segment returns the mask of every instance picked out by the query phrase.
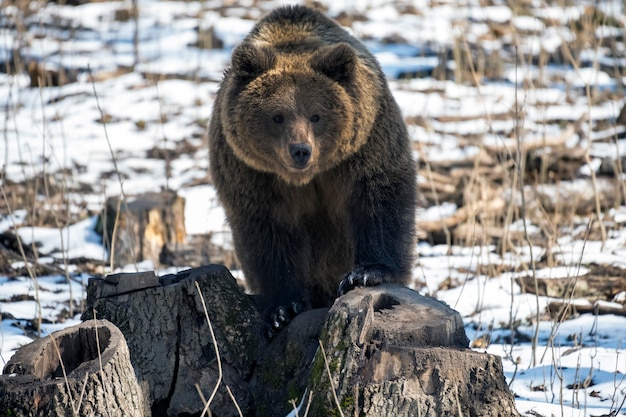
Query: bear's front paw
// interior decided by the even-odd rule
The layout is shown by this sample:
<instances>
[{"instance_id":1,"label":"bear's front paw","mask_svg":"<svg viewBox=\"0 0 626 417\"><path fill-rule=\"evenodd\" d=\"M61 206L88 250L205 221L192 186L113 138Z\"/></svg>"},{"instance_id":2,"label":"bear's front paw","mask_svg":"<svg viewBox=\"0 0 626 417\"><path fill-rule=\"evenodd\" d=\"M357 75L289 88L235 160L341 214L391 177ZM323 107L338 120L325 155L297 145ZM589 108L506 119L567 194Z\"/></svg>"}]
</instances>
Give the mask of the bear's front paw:
<instances>
[{"instance_id":1,"label":"bear's front paw","mask_svg":"<svg viewBox=\"0 0 626 417\"><path fill-rule=\"evenodd\" d=\"M277 307L268 314L268 319L265 325L264 333L266 338L270 339L275 336L277 332L281 330L289 324L294 317L304 311L305 307L301 302L293 301L286 305L282 305Z\"/></svg>"},{"instance_id":2,"label":"bear's front paw","mask_svg":"<svg viewBox=\"0 0 626 417\"><path fill-rule=\"evenodd\" d=\"M338 290L339 296L343 295L357 286L369 287L367 286L376 286L386 282L390 282L390 273L388 269L382 266L376 265L369 266L358 266L344 276L339 285Z\"/></svg>"}]
</instances>

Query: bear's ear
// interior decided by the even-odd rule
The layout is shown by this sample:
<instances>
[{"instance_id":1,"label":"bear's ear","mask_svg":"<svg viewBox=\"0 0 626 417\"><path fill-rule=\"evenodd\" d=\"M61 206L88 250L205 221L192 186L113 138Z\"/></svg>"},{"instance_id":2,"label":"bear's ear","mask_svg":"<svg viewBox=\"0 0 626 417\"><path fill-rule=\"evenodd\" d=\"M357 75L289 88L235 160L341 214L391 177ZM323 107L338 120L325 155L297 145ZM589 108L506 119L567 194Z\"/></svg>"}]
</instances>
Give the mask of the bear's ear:
<instances>
[{"instance_id":1,"label":"bear's ear","mask_svg":"<svg viewBox=\"0 0 626 417\"><path fill-rule=\"evenodd\" d=\"M309 62L313 70L317 71L342 84L348 84L353 80L358 58L354 49L346 43L343 42L336 45L322 47L312 56Z\"/></svg>"},{"instance_id":2,"label":"bear's ear","mask_svg":"<svg viewBox=\"0 0 626 417\"><path fill-rule=\"evenodd\" d=\"M268 70L274 67L275 61L275 54L268 48L255 46L247 43L243 43L236 47L232 55L232 69L235 75L244 79L251 80Z\"/></svg>"}]
</instances>

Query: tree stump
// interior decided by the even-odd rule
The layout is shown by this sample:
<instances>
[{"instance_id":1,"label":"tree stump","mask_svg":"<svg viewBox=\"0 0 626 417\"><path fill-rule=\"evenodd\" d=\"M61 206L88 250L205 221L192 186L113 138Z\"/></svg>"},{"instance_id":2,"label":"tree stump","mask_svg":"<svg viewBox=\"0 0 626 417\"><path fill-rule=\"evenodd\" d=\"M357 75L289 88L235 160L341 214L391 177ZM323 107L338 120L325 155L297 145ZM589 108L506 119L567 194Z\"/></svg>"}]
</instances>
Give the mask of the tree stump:
<instances>
[{"instance_id":1,"label":"tree stump","mask_svg":"<svg viewBox=\"0 0 626 417\"><path fill-rule=\"evenodd\" d=\"M518 416L512 396L505 381L500 357L470 350L460 314L437 300L424 297L407 288L389 284L371 288L357 288L337 300L329 312L320 340L325 348L326 360L320 349L316 354L309 383L313 398L310 416L322 416L337 415L340 406L344 415L373 416L419 416L426 417L463 415L468 416ZM327 364L332 376L332 386L326 370ZM332 396L336 390L337 402Z\"/></svg>"},{"instance_id":2,"label":"tree stump","mask_svg":"<svg viewBox=\"0 0 626 417\"><path fill-rule=\"evenodd\" d=\"M311 364L319 347L320 330L323 326L328 314L328 308L323 308L304 312L295 317L290 324L280 332L268 343L261 350L254 373L250 382L254 398L255 417L266 417L285 416L294 409L292 402L298 405L307 389L311 373ZM302 410L299 415L305 415Z\"/></svg>"},{"instance_id":3,"label":"tree stump","mask_svg":"<svg viewBox=\"0 0 626 417\"><path fill-rule=\"evenodd\" d=\"M172 191L164 191L159 193L147 193L136 196L127 196L125 200L118 197L112 197L107 200L105 208L99 219L97 227L98 232L102 234L105 246L113 256L113 263L115 268L149 259L156 265L168 262L162 262L164 255L175 246L184 244L186 237L184 212L185 200Z\"/></svg>"},{"instance_id":4,"label":"tree stump","mask_svg":"<svg viewBox=\"0 0 626 417\"><path fill-rule=\"evenodd\" d=\"M91 317L91 311L116 323L125 335L131 352L131 360L154 416L174 416L200 413L204 406L195 386L199 386L205 398L219 385L210 407L215 416L239 416L238 411L226 391L226 385L230 388L243 414L257 417L286 415L293 407L291 401L299 402L306 391L314 393L309 416L330 416L338 413L332 389L336 390L344 415L375 416L434 416L459 415L459 408L467 416L517 416L512 396L505 382L499 357L470 351L460 315L443 304L404 287L389 284L371 288L357 288L337 300L333 308L308 311L298 316L271 341L261 338L261 319L252 298L242 292L226 268L213 265L158 278L152 273L120 274L90 281L85 319ZM221 359L218 363L195 282L201 287L216 336ZM331 388L319 344L321 338L334 382ZM220 363L224 378L218 382Z\"/></svg>"},{"instance_id":5,"label":"tree stump","mask_svg":"<svg viewBox=\"0 0 626 417\"><path fill-rule=\"evenodd\" d=\"M143 397L130 363L129 352L123 336L119 329L106 320L92 320L54 333L49 337L39 339L21 348L7 363L0 378L0 416L149 416L144 412Z\"/></svg>"},{"instance_id":6,"label":"tree stump","mask_svg":"<svg viewBox=\"0 0 626 417\"><path fill-rule=\"evenodd\" d=\"M131 352L131 361L145 394L145 401L154 416L171 416L199 414L205 406L196 386L200 387L203 397L208 400L214 388L219 385L210 407L214 414L222 417L239 416L237 410L226 390L228 385L244 415L250 415L253 406L251 390L248 382L255 366L259 350L263 345L260 316L254 307L251 298L245 295L227 269L221 266L210 265L156 278L153 272L132 273L111 275L104 279L91 279L88 288L87 307L82 319L92 318L94 309L98 318L105 318L115 323L124 334ZM216 352L196 283L200 286L215 334L221 361L217 360ZM219 380L220 365L222 373L221 384Z\"/></svg>"}]
</instances>

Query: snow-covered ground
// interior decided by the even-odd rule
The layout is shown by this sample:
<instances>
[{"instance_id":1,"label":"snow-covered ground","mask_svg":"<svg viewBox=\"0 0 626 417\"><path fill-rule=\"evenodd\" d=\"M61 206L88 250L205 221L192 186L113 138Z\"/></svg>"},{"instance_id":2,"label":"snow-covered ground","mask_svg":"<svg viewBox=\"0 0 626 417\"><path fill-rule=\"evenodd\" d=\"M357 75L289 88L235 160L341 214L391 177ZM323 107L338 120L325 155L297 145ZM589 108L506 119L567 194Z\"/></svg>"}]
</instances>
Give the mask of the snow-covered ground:
<instances>
[{"instance_id":1,"label":"snow-covered ground","mask_svg":"<svg viewBox=\"0 0 626 417\"><path fill-rule=\"evenodd\" d=\"M130 1L90 3L75 7L31 2L29 13L3 2L0 14L0 61L9 61L18 48L26 60L36 59L48 68L66 67L77 72L77 81L60 87L29 88L29 76L0 74L1 185L49 173L58 181L54 187L67 189L67 201L92 215L63 228L21 226L33 215L26 206L0 212L0 232L15 229L25 243L38 242L39 262L52 264L55 259L86 257L106 261L107 256L93 225L105 199L120 193L133 194L170 187L186 198L186 227L188 235L214 233L220 245L230 245L223 232L228 230L213 188L205 182L208 163L205 129L219 80L232 48L246 33L257 18L283 1L237 2L211 0L182 2L139 0L138 51L133 48L135 21L115 19L116 11L131 9ZM571 29L592 3L575 0L567 8L532 0L523 15L497 0L487 7L475 0L445 1L323 0L330 15L359 15L349 29L364 40L379 58L407 120L418 118L424 121L408 125L419 157L430 162L475 160L483 155L483 147L515 146L516 121L506 116L520 103L524 111L522 131L527 143L559 136L566 126L579 122L578 130L566 139L566 146L588 148L591 162L578 172L582 178L598 171L601 160L625 155L624 127L614 123L625 102L620 87L626 80L609 76L605 69L620 62L614 51L624 51L623 39L613 50L600 43L584 48L576 65L536 66L534 53L558 51L573 35ZM626 415L626 316L584 314L562 322L551 321L544 311L551 299L523 293L514 278L530 273L524 269L547 252L544 246L520 246L504 252L492 245L464 246L433 245L423 242L418 245L419 260L414 270L415 288L444 301L464 315L468 337L475 342L489 336L490 343L474 343L475 349L502 356L504 369L521 414L567 416ZM41 311L46 333L77 323L78 315L62 321L70 296L80 306L88 276L69 265L70 285L64 275L47 274L36 279L0 277L0 370L17 348L31 340L26 324ZM551 245L559 266L540 266L536 275L567 279L585 274L590 264L626 267L626 206L605 213L609 226L606 242L581 239L587 219L579 219L571 228L559 227L559 239ZM437 52L458 45L459 39L505 56L501 76L481 80L480 84L432 78L433 71L441 62ZM625 26L624 2L602 1L592 4L608 16ZM421 219L431 220L449 216L458 210L454 202L442 202L421 212ZM199 27L223 41L221 49L197 49ZM176 150L185 144L187 150L168 162L148 156L153 148ZM597 28L596 38L608 37L617 28L608 25ZM528 62L509 60L517 47ZM604 99L591 100L586 88L605 94ZM134 72L115 72L134 63L138 55ZM452 59L443 65L453 74L456 68ZM502 37L493 36L493 27L504 28ZM421 74L423 78L397 79L409 74ZM624 292L612 302L624 305ZM25 32L13 25L18 21L25 23ZM145 262L139 267L150 270L155 266ZM528 224L535 231L544 226Z\"/></svg>"}]
</instances>

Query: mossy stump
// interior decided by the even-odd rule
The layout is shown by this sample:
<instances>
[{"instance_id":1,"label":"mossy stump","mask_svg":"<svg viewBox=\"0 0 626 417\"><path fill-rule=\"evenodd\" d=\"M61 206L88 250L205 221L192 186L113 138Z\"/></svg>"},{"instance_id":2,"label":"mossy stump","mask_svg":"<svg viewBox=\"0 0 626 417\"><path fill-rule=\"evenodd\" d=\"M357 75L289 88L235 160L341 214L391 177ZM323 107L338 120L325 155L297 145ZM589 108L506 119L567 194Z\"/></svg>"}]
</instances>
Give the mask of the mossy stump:
<instances>
[{"instance_id":1,"label":"mossy stump","mask_svg":"<svg viewBox=\"0 0 626 417\"><path fill-rule=\"evenodd\" d=\"M514 399L505 381L500 357L470 350L460 314L441 302L425 297L407 288L389 284L371 288L357 288L337 300L329 312L321 336L325 357L321 349L316 352L309 384L313 399L309 416L338 416L340 407L344 415L365 417L384 416L404 417L415 416L427 417L460 415L480 417L519 416L515 408ZM333 398L333 389L338 399Z\"/></svg>"}]
</instances>

